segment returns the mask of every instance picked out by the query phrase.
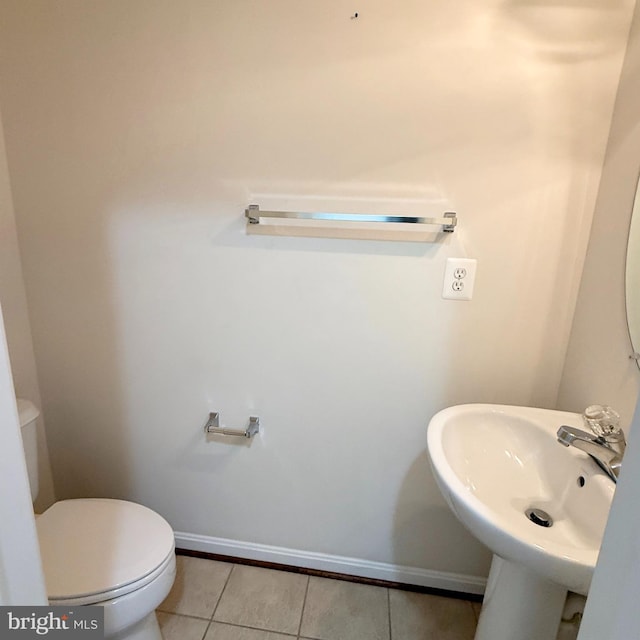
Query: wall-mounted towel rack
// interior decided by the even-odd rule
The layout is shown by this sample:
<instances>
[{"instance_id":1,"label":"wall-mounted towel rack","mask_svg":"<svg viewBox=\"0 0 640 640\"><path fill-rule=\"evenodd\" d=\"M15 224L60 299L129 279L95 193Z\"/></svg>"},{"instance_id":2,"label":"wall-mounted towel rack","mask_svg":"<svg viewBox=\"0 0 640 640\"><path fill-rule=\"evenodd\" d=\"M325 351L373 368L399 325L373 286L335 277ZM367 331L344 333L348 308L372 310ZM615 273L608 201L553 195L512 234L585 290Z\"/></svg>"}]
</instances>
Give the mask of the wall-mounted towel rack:
<instances>
[{"instance_id":1,"label":"wall-mounted towel rack","mask_svg":"<svg viewBox=\"0 0 640 640\"><path fill-rule=\"evenodd\" d=\"M313 212L261 211L259 205L252 204L244 211L247 222L247 233L257 233L271 235L285 235L323 237L425 241L433 240L436 232L452 233L457 225L457 215L453 212L444 213L442 217L429 217L395 214L368 214ZM284 221L284 225L272 224L261 224L262 218ZM315 221L321 225L307 226L305 221ZM299 225L294 223L297 221L304 221ZM333 223L330 227L325 223Z\"/></svg>"}]
</instances>

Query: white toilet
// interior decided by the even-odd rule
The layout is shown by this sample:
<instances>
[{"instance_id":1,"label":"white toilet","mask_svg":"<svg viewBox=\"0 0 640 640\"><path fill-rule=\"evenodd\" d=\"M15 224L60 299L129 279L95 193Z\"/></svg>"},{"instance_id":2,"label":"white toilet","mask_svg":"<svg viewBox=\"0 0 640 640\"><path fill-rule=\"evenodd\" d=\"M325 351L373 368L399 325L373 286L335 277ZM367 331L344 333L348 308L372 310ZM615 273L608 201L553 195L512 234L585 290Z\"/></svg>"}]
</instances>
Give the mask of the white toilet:
<instances>
[{"instance_id":1,"label":"white toilet","mask_svg":"<svg viewBox=\"0 0 640 640\"><path fill-rule=\"evenodd\" d=\"M49 603L58 606L99 605L104 608L104 637L119 640L162 640L154 610L169 593L175 578L174 534L170 526L160 515L145 507L128 501L105 499L72 499L57 502L36 519L38 534ZM38 489L36 423L39 412L30 401L17 400L32 495L35 499Z\"/></svg>"}]
</instances>

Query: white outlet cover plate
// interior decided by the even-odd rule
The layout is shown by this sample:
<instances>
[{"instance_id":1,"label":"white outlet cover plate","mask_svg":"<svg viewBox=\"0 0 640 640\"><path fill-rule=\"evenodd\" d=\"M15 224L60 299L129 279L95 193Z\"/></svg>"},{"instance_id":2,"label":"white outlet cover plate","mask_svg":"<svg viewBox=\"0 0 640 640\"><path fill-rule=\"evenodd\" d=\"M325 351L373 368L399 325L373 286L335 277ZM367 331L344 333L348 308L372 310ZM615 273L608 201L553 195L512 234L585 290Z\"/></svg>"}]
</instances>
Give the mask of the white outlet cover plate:
<instances>
[{"instance_id":1,"label":"white outlet cover plate","mask_svg":"<svg viewBox=\"0 0 640 640\"><path fill-rule=\"evenodd\" d=\"M442 294L442 297L446 299L463 300L471 300L473 296L474 285L477 266L477 260L466 258L448 258L446 262Z\"/></svg>"}]
</instances>

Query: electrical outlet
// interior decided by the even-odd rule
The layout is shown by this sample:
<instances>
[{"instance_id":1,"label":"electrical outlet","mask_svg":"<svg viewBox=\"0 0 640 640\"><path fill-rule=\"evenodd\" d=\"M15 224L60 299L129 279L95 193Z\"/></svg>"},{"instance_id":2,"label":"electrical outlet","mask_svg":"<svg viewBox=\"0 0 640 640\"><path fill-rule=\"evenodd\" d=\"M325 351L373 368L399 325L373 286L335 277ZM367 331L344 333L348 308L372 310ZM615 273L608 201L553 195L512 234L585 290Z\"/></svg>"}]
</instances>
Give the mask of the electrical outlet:
<instances>
[{"instance_id":1,"label":"electrical outlet","mask_svg":"<svg viewBox=\"0 0 640 640\"><path fill-rule=\"evenodd\" d=\"M448 258L446 263L443 286L442 297L446 299L465 300L472 300L474 285L477 263L477 259L457 258Z\"/></svg>"},{"instance_id":2,"label":"electrical outlet","mask_svg":"<svg viewBox=\"0 0 640 640\"><path fill-rule=\"evenodd\" d=\"M454 270L453 274L454 278L460 280L466 277L467 273L466 268L462 267L458 267Z\"/></svg>"}]
</instances>

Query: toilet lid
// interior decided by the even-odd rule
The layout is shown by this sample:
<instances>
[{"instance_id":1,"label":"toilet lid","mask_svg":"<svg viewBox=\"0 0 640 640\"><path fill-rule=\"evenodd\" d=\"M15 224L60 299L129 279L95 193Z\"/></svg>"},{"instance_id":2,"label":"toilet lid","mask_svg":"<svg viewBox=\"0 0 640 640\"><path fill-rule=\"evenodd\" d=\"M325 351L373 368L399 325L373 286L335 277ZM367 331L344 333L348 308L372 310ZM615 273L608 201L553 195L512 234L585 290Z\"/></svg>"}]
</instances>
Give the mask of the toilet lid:
<instances>
[{"instance_id":1,"label":"toilet lid","mask_svg":"<svg viewBox=\"0 0 640 640\"><path fill-rule=\"evenodd\" d=\"M105 593L139 581L159 567L174 550L174 536L171 527L160 515L141 505L120 500L102 499L76 499L57 502L36 520L47 590L49 599L66 599Z\"/></svg>"}]
</instances>

